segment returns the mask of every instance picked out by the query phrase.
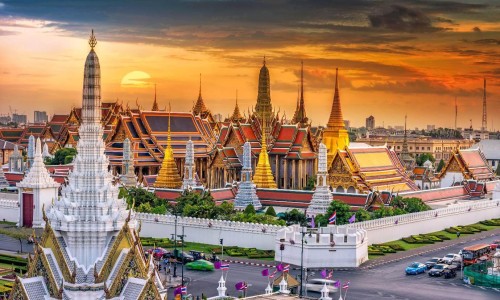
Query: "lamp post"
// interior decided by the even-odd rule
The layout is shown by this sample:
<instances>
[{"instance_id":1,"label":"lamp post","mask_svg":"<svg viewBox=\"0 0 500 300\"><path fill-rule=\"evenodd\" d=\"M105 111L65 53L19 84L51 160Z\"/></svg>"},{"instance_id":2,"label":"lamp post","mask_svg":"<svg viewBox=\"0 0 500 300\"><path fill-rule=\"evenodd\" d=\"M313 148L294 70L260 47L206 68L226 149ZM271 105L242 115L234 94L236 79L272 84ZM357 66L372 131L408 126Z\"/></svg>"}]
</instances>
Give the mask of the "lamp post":
<instances>
[{"instance_id":1,"label":"lamp post","mask_svg":"<svg viewBox=\"0 0 500 300\"><path fill-rule=\"evenodd\" d=\"M301 233L301 264L300 269L301 269L300 273L301 275L300 283L300 287L299 298L302 298L303 294L303 275L304 277L303 268L303 263L304 245L304 239L306 232L304 231L304 227L300 227L302 228Z\"/></svg>"},{"instance_id":2,"label":"lamp post","mask_svg":"<svg viewBox=\"0 0 500 300\"><path fill-rule=\"evenodd\" d=\"M182 226L182 235L177 236L181 239L181 258L182 256L181 265L181 286L184 286L184 251L183 253L184 245L184 236L185 238L184 231L184 226Z\"/></svg>"},{"instance_id":3,"label":"lamp post","mask_svg":"<svg viewBox=\"0 0 500 300\"><path fill-rule=\"evenodd\" d=\"M175 217L174 234L172 234L172 238L174 239L174 254L175 260L173 270L173 277L176 278L177 276L176 272L177 268L177 255L178 257L177 248L177 216L178 218L177 212L174 212Z\"/></svg>"}]
</instances>

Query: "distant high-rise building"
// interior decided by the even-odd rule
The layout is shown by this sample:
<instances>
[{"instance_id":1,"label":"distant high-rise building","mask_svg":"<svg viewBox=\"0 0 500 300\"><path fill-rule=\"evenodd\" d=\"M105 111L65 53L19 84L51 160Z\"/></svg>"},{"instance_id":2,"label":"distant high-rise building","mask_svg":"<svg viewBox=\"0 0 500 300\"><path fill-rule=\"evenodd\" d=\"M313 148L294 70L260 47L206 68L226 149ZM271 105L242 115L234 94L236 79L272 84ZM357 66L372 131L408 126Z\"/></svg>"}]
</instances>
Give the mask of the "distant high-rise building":
<instances>
[{"instance_id":1,"label":"distant high-rise building","mask_svg":"<svg viewBox=\"0 0 500 300\"><path fill-rule=\"evenodd\" d=\"M12 116L12 121L19 124L26 124L27 122L27 115L23 114L17 114L15 112Z\"/></svg>"},{"instance_id":2,"label":"distant high-rise building","mask_svg":"<svg viewBox=\"0 0 500 300\"><path fill-rule=\"evenodd\" d=\"M1 115L0 118L0 123L5 124L9 123L10 121L11 123L11 117L8 115Z\"/></svg>"},{"instance_id":3,"label":"distant high-rise building","mask_svg":"<svg viewBox=\"0 0 500 300\"><path fill-rule=\"evenodd\" d=\"M34 111L34 123L44 123L48 121L48 116L46 112L44 111Z\"/></svg>"},{"instance_id":4,"label":"distant high-rise building","mask_svg":"<svg viewBox=\"0 0 500 300\"><path fill-rule=\"evenodd\" d=\"M350 129L350 120L342 120L344 121L344 125L346 129Z\"/></svg>"},{"instance_id":5,"label":"distant high-rise building","mask_svg":"<svg viewBox=\"0 0 500 300\"><path fill-rule=\"evenodd\" d=\"M367 130L373 130L375 127L375 120L374 116L370 115L367 119L366 117L366 126L365 126Z\"/></svg>"}]
</instances>

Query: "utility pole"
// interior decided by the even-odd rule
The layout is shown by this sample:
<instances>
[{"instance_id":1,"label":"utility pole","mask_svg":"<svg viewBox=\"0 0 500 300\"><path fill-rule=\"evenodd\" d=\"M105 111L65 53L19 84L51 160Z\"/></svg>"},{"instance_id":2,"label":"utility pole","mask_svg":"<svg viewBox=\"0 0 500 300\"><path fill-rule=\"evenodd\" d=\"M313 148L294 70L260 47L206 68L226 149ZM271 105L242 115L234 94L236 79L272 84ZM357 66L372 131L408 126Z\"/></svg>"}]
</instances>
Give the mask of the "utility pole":
<instances>
[{"instance_id":1,"label":"utility pole","mask_svg":"<svg viewBox=\"0 0 500 300\"><path fill-rule=\"evenodd\" d=\"M183 248L184 250L184 237L185 239L184 230L184 226L182 226L182 235L177 236L181 239L181 258L182 256L181 264L182 262L181 269L181 286L184 286L184 253Z\"/></svg>"},{"instance_id":2,"label":"utility pole","mask_svg":"<svg viewBox=\"0 0 500 300\"><path fill-rule=\"evenodd\" d=\"M299 298L302 298L303 296L303 277L304 275L303 268L304 270L303 265L304 245L304 240L305 234L304 227L302 227L301 236L301 263L300 270L301 268L300 275L301 273L300 285L300 289Z\"/></svg>"},{"instance_id":3,"label":"utility pole","mask_svg":"<svg viewBox=\"0 0 500 300\"><path fill-rule=\"evenodd\" d=\"M174 256L175 260L173 270L173 277L176 278L177 276L176 272L177 268L177 259L178 255L177 250L177 218L178 216L176 211L175 213L174 234L172 234L172 238L174 239Z\"/></svg>"}]
</instances>

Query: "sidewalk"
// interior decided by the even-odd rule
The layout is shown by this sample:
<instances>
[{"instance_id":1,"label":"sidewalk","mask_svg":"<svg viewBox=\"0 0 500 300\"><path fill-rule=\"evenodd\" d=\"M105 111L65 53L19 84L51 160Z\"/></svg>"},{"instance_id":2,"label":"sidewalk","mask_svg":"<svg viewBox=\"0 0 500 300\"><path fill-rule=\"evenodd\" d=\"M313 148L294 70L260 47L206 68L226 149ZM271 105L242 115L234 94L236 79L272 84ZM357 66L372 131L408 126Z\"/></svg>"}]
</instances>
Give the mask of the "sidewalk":
<instances>
[{"instance_id":1,"label":"sidewalk","mask_svg":"<svg viewBox=\"0 0 500 300\"><path fill-rule=\"evenodd\" d=\"M397 261L411 257L421 255L438 250L442 250L453 246L467 243L486 238L500 235L500 228L492 230L485 231L474 234L468 235L461 235L461 237L453 240L448 240L405 251L397 252L398 253L387 254L379 258L371 260L361 265L359 269L370 269L377 266Z\"/></svg>"}]
</instances>

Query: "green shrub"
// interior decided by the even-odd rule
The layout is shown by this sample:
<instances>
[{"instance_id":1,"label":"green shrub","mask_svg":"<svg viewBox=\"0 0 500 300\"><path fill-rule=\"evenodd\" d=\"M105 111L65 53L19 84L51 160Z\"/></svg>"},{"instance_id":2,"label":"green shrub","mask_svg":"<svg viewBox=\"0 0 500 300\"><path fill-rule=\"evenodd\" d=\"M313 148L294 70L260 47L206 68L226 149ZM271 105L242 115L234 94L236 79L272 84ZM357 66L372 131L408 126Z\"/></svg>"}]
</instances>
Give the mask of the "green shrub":
<instances>
[{"instance_id":1,"label":"green shrub","mask_svg":"<svg viewBox=\"0 0 500 300\"><path fill-rule=\"evenodd\" d=\"M433 235L441 239L442 240L450 240L451 238L445 235L437 234L439 235Z\"/></svg>"},{"instance_id":2,"label":"green shrub","mask_svg":"<svg viewBox=\"0 0 500 300\"><path fill-rule=\"evenodd\" d=\"M397 251L403 251L406 249L400 245L396 244L388 244L390 245L386 245Z\"/></svg>"}]
</instances>

